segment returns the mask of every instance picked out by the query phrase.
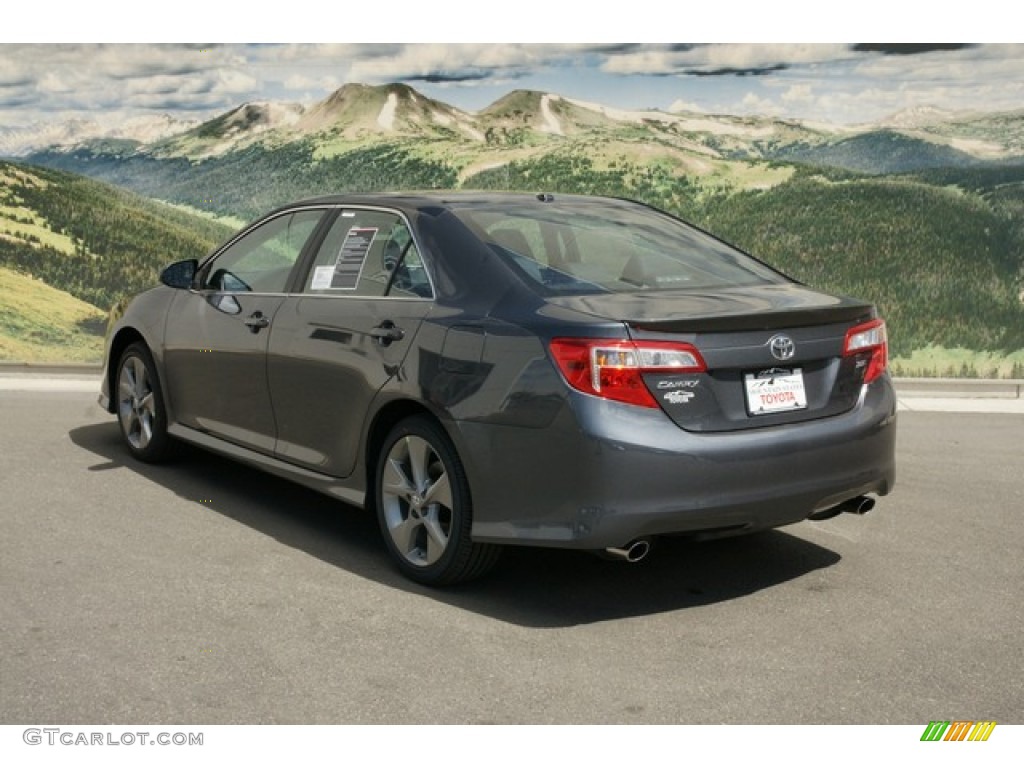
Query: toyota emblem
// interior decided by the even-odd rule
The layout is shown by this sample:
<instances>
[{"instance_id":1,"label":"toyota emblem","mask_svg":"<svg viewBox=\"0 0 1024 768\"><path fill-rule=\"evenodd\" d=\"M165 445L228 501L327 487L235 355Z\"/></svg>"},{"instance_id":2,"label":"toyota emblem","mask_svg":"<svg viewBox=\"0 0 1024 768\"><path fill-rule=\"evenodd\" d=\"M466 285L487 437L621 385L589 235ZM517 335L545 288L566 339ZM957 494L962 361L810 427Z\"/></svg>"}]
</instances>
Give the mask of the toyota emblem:
<instances>
[{"instance_id":1,"label":"toyota emblem","mask_svg":"<svg viewBox=\"0 0 1024 768\"><path fill-rule=\"evenodd\" d=\"M769 346L772 356L779 361L786 361L792 359L795 353L795 343L791 338L785 335L780 334L771 338L769 342Z\"/></svg>"}]
</instances>

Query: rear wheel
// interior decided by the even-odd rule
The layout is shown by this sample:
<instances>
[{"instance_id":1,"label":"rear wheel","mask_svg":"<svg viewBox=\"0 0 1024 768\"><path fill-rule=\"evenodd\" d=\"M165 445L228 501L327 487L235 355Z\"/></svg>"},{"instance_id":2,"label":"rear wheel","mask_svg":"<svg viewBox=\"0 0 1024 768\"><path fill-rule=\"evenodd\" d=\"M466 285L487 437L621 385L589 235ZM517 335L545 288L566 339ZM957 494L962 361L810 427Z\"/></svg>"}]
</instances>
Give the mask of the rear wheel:
<instances>
[{"instance_id":1,"label":"rear wheel","mask_svg":"<svg viewBox=\"0 0 1024 768\"><path fill-rule=\"evenodd\" d=\"M146 462L157 462L167 457L171 447L171 440L167 432L167 418L162 392L152 357L147 347L140 341L128 346L122 354L118 364L116 383L117 413L122 435L131 453L137 458Z\"/></svg>"},{"instance_id":2,"label":"rear wheel","mask_svg":"<svg viewBox=\"0 0 1024 768\"><path fill-rule=\"evenodd\" d=\"M474 543L471 539L472 507L470 492L464 469L449 438L436 423L419 416L405 419L393 428L385 440L377 462L375 492L378 520L388 549L401 571L411 579L429 585L447 585L476 578L492 568L497 561L500 550L496 545Z\"/></svg>"}]
</instances>

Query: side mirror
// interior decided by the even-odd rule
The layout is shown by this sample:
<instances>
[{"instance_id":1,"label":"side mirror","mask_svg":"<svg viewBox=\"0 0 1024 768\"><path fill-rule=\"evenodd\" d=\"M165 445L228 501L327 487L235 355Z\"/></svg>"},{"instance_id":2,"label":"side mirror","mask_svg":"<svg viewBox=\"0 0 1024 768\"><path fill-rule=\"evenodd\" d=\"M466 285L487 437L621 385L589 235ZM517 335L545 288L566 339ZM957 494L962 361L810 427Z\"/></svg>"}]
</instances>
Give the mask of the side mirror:
<instances>
[{"instance_id":1,"label":"side mirror","mask_svg":"<svg viewBox=\"0 0 1024 768\"><path fill-rule=\"evenodd\" d=\"M179 289L187 289L191 288L195 277L198 265L198 261L194 259L176 262L166 267L160 274L160 282L169 287Z\"/></svg>"}]
</instances>

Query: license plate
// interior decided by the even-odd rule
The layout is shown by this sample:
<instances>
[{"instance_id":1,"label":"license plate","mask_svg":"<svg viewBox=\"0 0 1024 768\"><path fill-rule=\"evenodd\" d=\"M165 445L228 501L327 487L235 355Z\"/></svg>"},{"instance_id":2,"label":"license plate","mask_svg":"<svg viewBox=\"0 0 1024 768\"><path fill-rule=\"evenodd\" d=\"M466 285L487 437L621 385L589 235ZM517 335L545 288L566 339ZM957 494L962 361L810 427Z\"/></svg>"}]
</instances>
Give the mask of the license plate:
<instances>
[{"instance_id":1,"label":"license plate","mask_svg":"<svg viewBox=\"0 0 1024 768\"><path fill-rule=\"evenodd\" d=\"M748 413L752 415L770 414L807 408L807 398L801 369L767 371L756 374L746 374L745 385Z\"/></svg>"}]
</instances>

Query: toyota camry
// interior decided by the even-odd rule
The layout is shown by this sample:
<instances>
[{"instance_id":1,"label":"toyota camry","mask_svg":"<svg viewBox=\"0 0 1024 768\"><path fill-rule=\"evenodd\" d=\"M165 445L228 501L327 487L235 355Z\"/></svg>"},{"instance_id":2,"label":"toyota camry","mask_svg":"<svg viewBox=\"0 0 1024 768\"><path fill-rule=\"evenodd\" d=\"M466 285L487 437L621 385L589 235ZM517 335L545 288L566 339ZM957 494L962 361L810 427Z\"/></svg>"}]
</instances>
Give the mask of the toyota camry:
<instances>
[{"instance_id":1,"label":"toyota camry","mask_svg":"<svg viewBox=\"0 0 1024 768\"><path fill-rule=\"evenodd\" d=\"M160 285L134 298L110 323L100 403L117 418L128 451L143 462L161 461L179 441L210 449L372 511L398 569L418 582L441 586L477 577L493 566L503 545L579 548L634 562L661 536L723 537L866 509L893 488L896 406L887 366L886 326L871 303L816 291L677 218L636 202L605 198L460 192L323 197L282 207L253 222L203 260L176 261L162 272Z\"/></svg>"}]
</instances>

